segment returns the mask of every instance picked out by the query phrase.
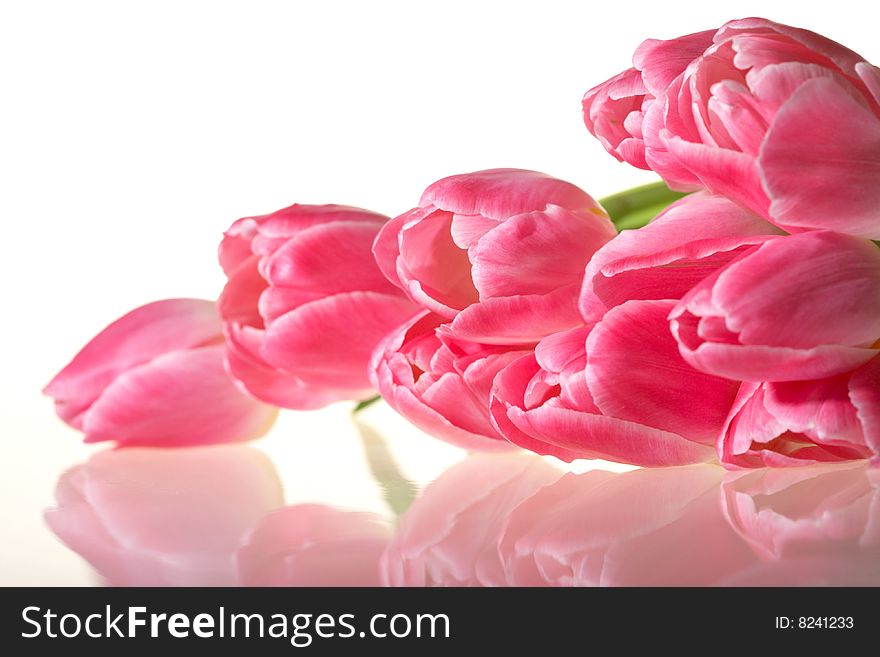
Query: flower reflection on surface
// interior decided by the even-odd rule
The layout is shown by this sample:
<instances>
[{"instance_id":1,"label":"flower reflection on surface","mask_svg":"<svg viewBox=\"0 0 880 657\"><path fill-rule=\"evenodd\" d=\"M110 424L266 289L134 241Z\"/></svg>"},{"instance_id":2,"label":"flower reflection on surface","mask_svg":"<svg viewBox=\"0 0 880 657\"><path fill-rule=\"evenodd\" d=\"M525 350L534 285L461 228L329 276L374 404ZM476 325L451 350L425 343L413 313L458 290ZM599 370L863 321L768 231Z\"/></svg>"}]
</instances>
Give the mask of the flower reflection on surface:
<instances>
[{"instance_id":1,"label":"flower reflection on surface","mask_svg":"<svg viewBox=\"0 0 880 657\"><path fill-rule=\"evenodd\" d=\"M110 585L407 586L603 586L880 585L880 470L860 463L818 465L799 468L728 472L713 464L615 473L596 469L580 474L562 472L554 462L526 453L472 455L443 473L401 515L396 530L378 514L341 510L318 502L285 506L281 486L271 461L258 449L233 445L181 450L135 449L102 451L62 476L56 489L57 507L45 513L48 525L61 540L90 563Z\"/></svg>"}]
</instances>

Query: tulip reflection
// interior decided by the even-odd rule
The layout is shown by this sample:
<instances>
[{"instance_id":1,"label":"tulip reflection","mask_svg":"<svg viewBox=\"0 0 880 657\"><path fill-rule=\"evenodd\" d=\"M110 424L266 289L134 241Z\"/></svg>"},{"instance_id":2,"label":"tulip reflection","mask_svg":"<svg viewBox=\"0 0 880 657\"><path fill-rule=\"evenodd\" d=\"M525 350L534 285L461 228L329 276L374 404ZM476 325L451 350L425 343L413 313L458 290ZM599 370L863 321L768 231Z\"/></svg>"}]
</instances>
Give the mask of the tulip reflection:
<instances>
[{"instance_id":1,"label":"tulip reflection","mask_svg":"<svg viewBox=\"0 0 880 657\"><path fill-rule=\"evenodd\" d=\"M880 470L861 464L831 464L789 469L765 469L730 477L722 487L723 508L731 525L762 561L753 568L735 575L726 583L740 585L880 585Z\"/></svg>"},{"instance_id":2,"label":"tulip reflection","mask_svg":"<svg viewBox=\"0 0 880 657\"><path fill-rule=\"evenodd\" d=\"M879 584L880 576L880 498L877 494L879 476L863 463L753 472L741 477L711 465L639 470L618 474L599 470L561 475L543 460L522 455L486 455L471 458L450 470L429 487L402 518L399 533L383 559L383 577L389 585L634 586L815 585Z\"/></svg>"},{"instance_id":3,"label":"tulip reflection","mask_svg":"<svg viewBox=\"0 0 880 657\"><path fill-rule=\"evenodd\" d=\"M56 507L46 512L46 522L59 539L90 563L110 586L197 586L274 585L295 586L378 585L378 561L390 538L390 528L376 516L312 504L283 507L282 487L271 461L259 450L241 446L220 446L179 450L143 449L112 450L99 453L61 476L56 489Z\"/></svg>"},{"instance_id":4,"label":"tulip reflection","mask_svg":"<svg viewBox=\"0 0 880 657\"><path fill-rule=\"evenodd\" d=\"M239 445L172 450L130 449L104 451L61 476L56 489L57 506L46 513L47 524L63 542L89 562L110 584L122 586L232 585L237 582L236 553L244 538L266 514L284 504L280 482L269 459L257 450Z\"/></svg>"}]
</instances>

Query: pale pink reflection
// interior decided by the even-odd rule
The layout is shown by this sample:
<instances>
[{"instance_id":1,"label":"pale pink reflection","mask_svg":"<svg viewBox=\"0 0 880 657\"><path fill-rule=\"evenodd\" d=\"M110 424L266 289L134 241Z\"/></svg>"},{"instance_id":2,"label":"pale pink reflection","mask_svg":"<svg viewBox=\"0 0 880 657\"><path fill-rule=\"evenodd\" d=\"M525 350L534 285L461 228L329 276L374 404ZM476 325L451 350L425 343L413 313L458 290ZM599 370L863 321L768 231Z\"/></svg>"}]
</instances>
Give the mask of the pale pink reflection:
<instances>
[{"instance_id":1,"label":"pale pink reflection","mask_svg":"<svg viewBox=\"0 0 880 657\"><path fill-rule=\"evenodd\" d=\"M720 510L718 494L724 471L716 466L698 465L675 468L638 470L620 474L597 470L581 474L569 474L524 502L510 514L499 547L510 584L526 586L695 586L717 584L724 576L755 563L754 554L729 526Z\"/></svg>"},{"instance_id":2,"label":"pale pink reflection","mask_svg":"<svg viewBox=\"0 0 880 657\"><path fill-rule=\"evenodd\" d=\"M383 583L393 586L502 586L509 583L498 550L498 543L510 512L541 488L558 479L563 473L543 459L531 453L476 454L449 469L427 488L401 518L398 533L382 560Z\"/></svg>"},{"instance_id":3,"label":"pale pink reflection","mask_svg":"<svg viewBox=\"0 0 880 657\"><path fill-rule=\"evenodd\" d=\"M267 513L283 505L281 485L270 460L261 452L240 445L170 450L152 449L122 449L102 452L64 474L56 485L56 508L47 511L45 518L52 531L68 546L87 560L112 585L146 586L157 585L233 585L237 583L236 553L247 535Z\"/></svg>"},{"instance_id":4,"label":"pale pink reflection","mask_svg":"<svg viewBox=\"0 0 880 657\"><path fill-rule=\"evenodd\" d=\"M46 523L65 544L89 562L110 586L205 586L268 585L296 586L379 585L378 560L390 540L390 527L375 515L340 510L314 503L283 507L282 487L271 461L261 451L241 445L182 449L124 449L101 452L61 476L56 489L56 507L46 512Z\"/></svg>"},{"instance_id":5,"label":"pale pink reflection","mask_svg":"<svg viewBox=\"0 0 880 657\"><path fill-rule=\"evenodd\" d=\"M382 561L385 583L396 585L630 586L825 585L880 584L880 504L877 493L879 475L863 463L730 473L715 465L637 470L620 474L599 470L561 475L540 459L524 455L474 456L443 474L402 517L398 534Z\"/></svg>"},{"instance_id":6,"label":"pale pink reflection","mask_svg":"<svg viewBox=\"0 0 880 657\"><path fill-rule=\"evenodd\" d=\"M287 507L271 514L264 519L239 554L241 583L246 586L379 586L379 559L390 541L392 532L390 525L375 514L341 510L317 504L302 504Z\"/></svg>"},{"instance_id":7,"label":"pale pink reflection","mask_svg":"<svg viewBox=\"0 0 880 657\"><path fill-rule=\"evenodd\" d=\"M880 470L860 463L818 465L800 468L758 470L730 476L722 488L723 507L731 525L762 561L753 568L733 575L727 583L738 585L820 585L880 586Z\"/></svg>"}]
</instances>

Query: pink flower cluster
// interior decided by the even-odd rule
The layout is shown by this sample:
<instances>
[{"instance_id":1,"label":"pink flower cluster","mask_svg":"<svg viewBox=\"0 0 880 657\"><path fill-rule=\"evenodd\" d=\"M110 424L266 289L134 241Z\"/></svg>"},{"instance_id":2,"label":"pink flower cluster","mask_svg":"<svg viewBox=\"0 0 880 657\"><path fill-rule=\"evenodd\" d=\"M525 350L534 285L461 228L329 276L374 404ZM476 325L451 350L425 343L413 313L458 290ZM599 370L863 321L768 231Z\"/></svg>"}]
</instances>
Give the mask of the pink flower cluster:
<instances>
[{"instance_id":1,"label":"pink flower cluster","mask_svg":"<svg viewBox=\"0 0 880 657\"><path fill-rule=\"evenodd\" d=\"M487 450L515 446L565 459L601 458L651 467L718 460L729 468L875 458L880 454L880 253L880 235L880 71L846 48L817 34L756 18L667 41L648 40L636 50L633 67L587 92L583 102L585 125L617 159L656 172L674 189L692 192L660 213L646 227L619 232L601 205L577 186L533 171L497 169L447 177L426 188L418 206L392 219L354 207L296 205L268 215L240 219L224 234L219 259L229 280L216 306L193 300L164 301L138 309L101 333L47 386L61 416L92 439L145 444L242 440L262 434L277 407L311 410L339 400L365 400L377 391L392 407L426 432L463 447Z\"/></svg>"}]
</instances>

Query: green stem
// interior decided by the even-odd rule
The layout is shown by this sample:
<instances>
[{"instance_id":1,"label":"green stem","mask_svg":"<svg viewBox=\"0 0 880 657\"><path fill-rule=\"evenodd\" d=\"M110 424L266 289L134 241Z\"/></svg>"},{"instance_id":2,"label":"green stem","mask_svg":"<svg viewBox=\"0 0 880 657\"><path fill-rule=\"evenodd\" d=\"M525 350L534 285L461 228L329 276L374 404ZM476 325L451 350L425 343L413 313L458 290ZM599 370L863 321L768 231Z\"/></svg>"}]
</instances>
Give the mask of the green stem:
<instances>
[{"instance_id":1,"label":"green stem","mask_svg":"<svg viewBox=\"0 0 880 657\"><path fill-rule=\"evenodd\" d=\"M686 193L671 191L664 182L660 181L616 193L598 200L605 209L616 227L620 230L640 228L646 224L670 204L684 197Z\"/></svg>"},{"instance_id":2,"label":"green stem","mask_svg":"<svg viewBox=\"0 0 880 657\"><path fill-rule=\"evenodd\" d=\"M398 519L406 511L415 499L417 492L416 486L405 477L399 468L381 435L372 428L355 418L354 422L359 432L369 468L374 480L382 489L385 502Z\"/></svg>"},{"instance_id":3,"label":"green stem","mask_svg":"<svg viewBox=\"0 0 880 657\"><path fill-rule=\"evenodd\" d=\"M356 415L365 409L382 399L380 395L375 396L357 403L352 412L352 416Z\"/></svg>"}]
</instances>

